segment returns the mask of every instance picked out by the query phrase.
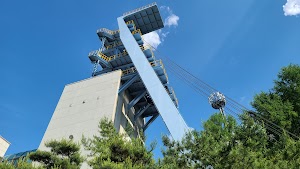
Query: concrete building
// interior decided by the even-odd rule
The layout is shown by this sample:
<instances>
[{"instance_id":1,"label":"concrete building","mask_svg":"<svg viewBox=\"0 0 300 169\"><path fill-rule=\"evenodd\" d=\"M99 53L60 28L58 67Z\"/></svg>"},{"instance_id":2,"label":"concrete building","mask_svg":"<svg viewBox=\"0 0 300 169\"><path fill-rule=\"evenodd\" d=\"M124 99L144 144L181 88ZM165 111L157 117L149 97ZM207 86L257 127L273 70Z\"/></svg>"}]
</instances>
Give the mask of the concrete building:
<instances>
[{"instance_id":1,"label":"concrete building","mask_svg":"<svg viewBox=\"0 0 300 169\"><path fill-rule=\"evenodd\" d=\"M76 142L81 141L82 135L89 138L94 135L98 135L98 125L101 119L105 117L114 122L115 127L120 133L124 133L127 126L131 126L136 131L140 130L144 124L144 120L141 118L135 119L136 124L131 123L134 121L134 108L127 110L126 107L128 105L129 99L127 93L125 92L118 96L122 73L119 69L118 71L111 72L104 74L66 85L59 101L48 126L40 145L38 149L43 150L47 150L43 143L53 139L59 140L63 138L67 139L71 138ZM137 136L137 131L134 135Z\"/></svg>"},{"instance_id":2,"label":"concrete building","mask_svg":"<svg viewBox=\"0 0 300 169\"><path fill-rule=\"evenodd\" d=\"M98 135L98 125L101 119L105 117L113 121L116 129L121 133L125 133L125 129L128 125L135 129L135 137L139 134L136 132L141 129L145 122L141 117L135 120L134 119L134 108L128 109L126 108L130 99L128 94L124 91L120 96L118 93L121 81L122 72L119 70L111 72L66 85L51 119L43 138L38 149L41 150L47 150L44 144L48 141L55 139L60 140L63 138L68 139L72 138L76 142L80 142L83 135L86 137L90 138L94 135ZM83 154L86 155L89 153L82 150ZM82 168L87 168L85 163ZM136 124L133 124L134 120Z\"/></svg>"},{"instance_id":3,"label":"concrete building","mask_svg":"<svg viewBox=\"0 0 300 169\"><path fill-rule=\"evenodd\" d=\"M6 152L10 145L10 142L9 142L4 138L0 135L0 157L3 158Z\"/></svg>"}]
</instances>

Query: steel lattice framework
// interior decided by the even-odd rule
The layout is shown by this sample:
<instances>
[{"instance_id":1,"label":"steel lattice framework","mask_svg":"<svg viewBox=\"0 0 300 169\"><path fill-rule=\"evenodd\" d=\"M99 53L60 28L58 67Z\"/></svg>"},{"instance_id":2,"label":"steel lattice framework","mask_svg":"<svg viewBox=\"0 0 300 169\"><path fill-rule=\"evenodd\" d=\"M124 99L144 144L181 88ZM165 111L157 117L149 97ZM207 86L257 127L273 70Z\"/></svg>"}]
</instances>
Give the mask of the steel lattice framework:
<instances>
[{"instance_id":1,"label":"steel lattice framework","mask_svg":"<svg viewBox=\"0 0 300 169\"><path fill-rule=\"evenodd\" d=\"M99 29L97 33L102 43L100 49L89 53L89 57L92 63L95 64L94 70L92 75L95 76L112 71L121 69L123 73L122 78L122 85L119 90L119 95L126 90L130 95L132 99L127 106L127 109L135 108L135 120L139 117L151 117L145 124L143 127L144 131L160 114L163 119L168 129L174 140L181 140L189 128L180 114L178 108L178 102L173 89L169 86L167 73L161 60L156 60L151 48L145 45L141 36L150 32L155 31L164 27L163 22L156 3L152 3L152 4L127 12L117 19L119 28L119 30L114 31L104 28ZM97 66L100 65L103 70L97 71Z\"/></svg>"}]
</instances>

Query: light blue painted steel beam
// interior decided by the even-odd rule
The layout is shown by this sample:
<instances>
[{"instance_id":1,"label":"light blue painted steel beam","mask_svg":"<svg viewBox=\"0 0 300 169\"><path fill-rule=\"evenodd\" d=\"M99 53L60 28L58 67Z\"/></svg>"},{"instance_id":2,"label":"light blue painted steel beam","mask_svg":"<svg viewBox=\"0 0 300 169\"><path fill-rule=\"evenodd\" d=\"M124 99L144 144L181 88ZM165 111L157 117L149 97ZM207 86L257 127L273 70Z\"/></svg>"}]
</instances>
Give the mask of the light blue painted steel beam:
<instances>
[{"instance_id":1,"label":"light blue painted steel beam","mask_svg":"<svg viewBox=\"0 0 300 169\"><path fill-rule=\"evenodd\" d=\"M190 130L187 125L165 89L163 85L153 69L146 58L144 54L138 45L127 26L123 18L124 17L118 17L118 24L120 32L120 36L121 40L130 56L131 59L140 76L140 77L144 84L156 107L163 119L168 129L174 140L178 141L182 139L186 135L184 134Z\"/></svg>"},{"instance_id":2,"label":"light blue painted steel beam","mask_svg":"<svg viewBox=\"0 0 300 169\"><path fill-rule=\"evenodd\" d=\"M152 116L150 120L143 126L143 131L145 131L149 126L159 115L158 112L157 114Z\"/></svg>"},{"instance_id":3,"label":"light blue painted steel beam","mask_svg":"<svg viewBox=\"0 0 300 169\"><path fill-rule=\"evenodd\" d=\"M134 120L135 120L145 112L150 106L150 104L147 104L145 107L140 109L134 116Z\"/></svg>"},{"instance_id":4,"label":"light blue painted steel beam","mask_svg":"<svg viewBox=\"0 0 300 169\"><path fill-rule=\"evenodd\" d=\"M136 75L135 75L130 79L125 82L120 88L118 94L122 93L124 91L133 83L137 80L139 76L138 75L137 73Z\"/></svg>"},{"instance_id":5,"label":"light blue painted steel beam","mask_svg":"<svg viewBox=\"0 0 300 169\"><path fill-rule=\"evenodd\" d=\"M144 91L143 91L137 96L129 103L127 108L128 110L134 106L142 97L144 97L147 92L145 89Z\"/></svg>"}]
</instances>

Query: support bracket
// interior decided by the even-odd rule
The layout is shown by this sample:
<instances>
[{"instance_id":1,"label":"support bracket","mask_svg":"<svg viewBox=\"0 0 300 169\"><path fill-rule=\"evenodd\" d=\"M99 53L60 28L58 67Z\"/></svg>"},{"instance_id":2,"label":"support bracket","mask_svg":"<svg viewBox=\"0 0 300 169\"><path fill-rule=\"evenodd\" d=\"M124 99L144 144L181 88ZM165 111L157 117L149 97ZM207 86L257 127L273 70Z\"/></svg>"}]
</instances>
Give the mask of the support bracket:
<instances>
[{"instance_id":1,"label":"support bracket","mask_svg":"<svg viewBox=\"0 0 300 169\"><path fill-rule=\"evenodd\" d=\"M150 104L148 104L143 108L142 108L136 113L134 117L134 121L136 121L136 119L140 117L150 106Z\"/></svg>"},{"instance_id":2,"label":"support bracket","mask_svg":"<svg viewBox=\"0 0 300 169\"><path fill-rule=\"evenodd\" d=\"M127 80L120 88L118 93L119 95L123 92L132 84L137 80L139 76L138 75L137 73L136 76L135 74L132 78L131 76L131 79Z\"/></svg>"},{"instance_id":3,"label":"support bracket","mask_svg":"<svg viewBox=\"0 0 300 169\"><path fill-rule=\"evenodd\" d=\"M143 126L143 131L145 131L148 127L159 115L159 113L158 113L154 115L153 115L149 121Z\"/></svg>"},{"instance_id":4,"label":"support bracket","mask_svg":"<svg viewBox=\"0 0 300 169\"><path fill-rule=\"evenodd\" d=\"M145 89L144 91L143 91L138 95L129 103L127 108L128 110L132 108L140 99L144 97L147 92Z\"/></svg>"}]
</instances>

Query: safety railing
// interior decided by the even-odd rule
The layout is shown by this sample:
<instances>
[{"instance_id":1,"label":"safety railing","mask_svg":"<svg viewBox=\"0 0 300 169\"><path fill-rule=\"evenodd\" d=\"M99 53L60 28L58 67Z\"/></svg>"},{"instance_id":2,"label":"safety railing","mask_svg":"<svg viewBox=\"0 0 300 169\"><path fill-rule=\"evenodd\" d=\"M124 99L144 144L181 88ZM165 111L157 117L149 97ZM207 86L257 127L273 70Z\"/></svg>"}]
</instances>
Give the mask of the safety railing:
<instances>
[{"instance_id":1,"label":"safety railing","mask_svg":"<svg viewBox=\"0 0 300 169\"><path fill-rule=\"evenodd\" d=\"M110 49L118 46L123 45L123 44L120 40L119 42L109 45L106 46L106 49ZM142 37L142 34L140 30L141 29L138 29L133 31L132 30L132 34L134 34L139 33Z\"/></svg>"},{"instance_id":2,"label":"safety railing","mask_svg":"<svg viewBox=\"0 0 300 169\"><path fill-rule=\"evenodd\" d=\"M98 52L98 56L108 62L109 60L110 62L111 58L105 55L99 51Z\"/></svg>"},{"instance_id":3,"label":"safety railing","mask_svg":"<svg viewBox=\"0 0 300 169\"><path fill-rule=\"evenodd\" d=\"M126 22L127 26L129 24L134 24L134 21L132 20Z\"/></svg>"},{"instance_id":4,"label":"safety railing","mask_svg":"<svg viewBox=\"0 0 300 169\"><path fill-rule=\"evenodd\" d=\"M105 32L111 35L114 35L120 32L120 30L115 30L113 31L106 28L100 28L102 29L98 29L97 32L97 33L101 32ZM141 36L142 34L140 30L141 29L136 29L135 25L134 24L134 29L135 29L132 33L132 34L139 33ZM135 23L131 20L133 24Z\"/></svg>"},{"instance_id":5,"label":"safety railing","mask_svg":"<svg viewBox=\"0 0 300 169\"><path fill-rule=\"evenodd\" d=\"M97 29L97 33L101 32L105 32L111 35L113 35L120 32L121 31L117 30L113 31L106 28L102 28L98 30Z\"/></svg>"},{"instance_id":6,"label":"safety railing","mask_svg":"<svg viewBox=\"0 0 300 169\"><path fill-rule=\"evenodd\" d=\"M142 51L150 49L152 52L152 50L151 46L147 45L145 46L140 46L140 47Z\"/></svg>"},{"instance_id":7,"label":"safety railing","mask_svg":"<svg viewBox=\"0 0 300 169\"><path fill-rule=\"evenodd\" d=\"M122 71L122 76L136 72L136 68L134 67L132 67L128 69Z\"/></svg>"},{"instance_id":8,"label":"safety railing","mask_svg":"<svg viewBox=\"0 0 300 169\"><path fill-rule=\"evenodd\" d=\"M158 65L162 66L163 65L161 60L154 60L156 61L150 62L150 64L152 67L156 66L160 66Z\"/></svg>"},{"instance_id":9,"label":"safety railing","mask_svg":"<svg viewBox=\"0 0 300 169\"><path fill-rule=\"evenodd\" d=\"M176 104L177 106L178 104L178 100L176 96L175 92L172 87L169 87L170 94L172 94L175 100Z\"/></svg>"},{"instance_id":10,"label":"safety railing","mask_svg":"<svg viewBox=\"0 0 300 169\"><path fill-rule=\"evenodd\" d=\"M106 56L106 55L99 51L98 54L98 56L107 61L110 61L124 56L128 55L127 51L125 50L121 53L119 53L115 55L110 56ZM142 51L150 49L152 54L153 56L153 54L152 50L150 46L142 46L140 47Z\"/></svg>"},{"instance_id":11,"label":"safety railing","mask_svg":"<svg viewBox=\"0 0 300 169\"><path fill-rule=\"evenodd\" d=\"M119 32L119 30L113 31L109 30L105 28L102 28L98 31L96 32L105 32L109 34L113 35ZM105 46L107 50L108 49L115 48L115 47L123 45L123 44L120 40L119 42L109 45ZM132 35L133 34L139 33L142 37L142 34L140 30L141 29L136 29L138 30L134 29L136 30L132 31ZM100 31L101 29L106 30L104 31Z\"/></svg>"},{"instance_id":12,"label":"safety railing","mask_svg":"<svg viewBox=\"0 0 300 169\"><path fill-rule=\"evenodd\" d=\"M132 67L128 69L122 71L122 76L132 73L136 72L136 68L134 67ZM152 67L158 66L162 65L162 61L160 60L156 60L152 62L149 62Z\"/></svg>"},{"instance_id":13,"label":"safety railing","mask_svg":"<svg viewBox=\"0 0 300 169\"><path fill-rule=\"evenodd\" d=\"M142 10L153 6L157 4L155 3L155 2L148 5L135 9L127 12L122 15L124 16L137 12Z\"/></svg>"},{"instance_id":14,"label":"safety railing","mask_svg":"<svg viewBox=\"0 0 300 169\"><path fill-rule=\"evenodd\" d=\"M132 24L133 25L135 30L136 30L136 28L135 24L133 20L128 21L126 23L127 25Z\"/></svg>"},{"instance_id":15,"label":"safety railing","mask_svg":"<svg viewBox=\"0 0 300 169\"><path fill-rule=\"evenodd\" d=\"M141 29L137 29L133 31L132 30L132 34L134 34L139 33L142 37L142 34L140 30Z\"/></svg>"},{"instance_id":16,"label":"safety railing","mask_svg":"<svg viewBox=\"0 0 300 169\"><path fill-rule=\"evenodd\" d=\"M139 47L143 50L142 51L150 49L151 55L154 59L155 59L153 51L153 48L149 45L143 46L145 45Z\"/></svg>"},{"instance_id":17,"label":"safety railing","mask_svg":"<svg viewBox=\"0 0 300 169\"><path fill-rule=\"evenodd\" d=\"M160 59L160 63L161 65L163 70L166 77L167 82L168 80L168 76L166 72L166 70L164 66L164 65Z\"/></svg>"},{"instance_id":18,"label":"safety railing","mask_svg":"<svg viewBox=\"0 0 300 169\"><path fill-rule=\"evenodd\" d=\"M109 45L106 46L106 50L107 49L113 48L124 44L120 41L119 42Z\"/></svg>"},{"instance_id":19,"label":"safety railing","mask_svg":"<svg viewBox=\"0 0 300 169\"><path fill-rule=\"evenodd\" d=\"M92 56L97 55L98 51L99 50L97 50L89 52L88 56Z\"/></svg>"},{"instance_id":20,"label":"safety railing","mask_svg":"<svg viewBox=\"0 0 300 169\"><path fill-rule=\"evenodd\" d=\"M121 53L119 53L115 55L110 56L110 59L113 60L124 56L128 55L127 51L126 50Z\"/></svg>"},{"instance_id":21,"label":"safety railing","mask_svg":"<svg viewBox=\"0 0 300 169\"><path fill-rule=\"evenodd\" d=\"M168 76L166 72L166 70L163 63L162 64L162 60L156 60L152 62L150 62L151 66L161 66L164 72L164 74L168 82Z\"/></svg>"}]
</instances>

